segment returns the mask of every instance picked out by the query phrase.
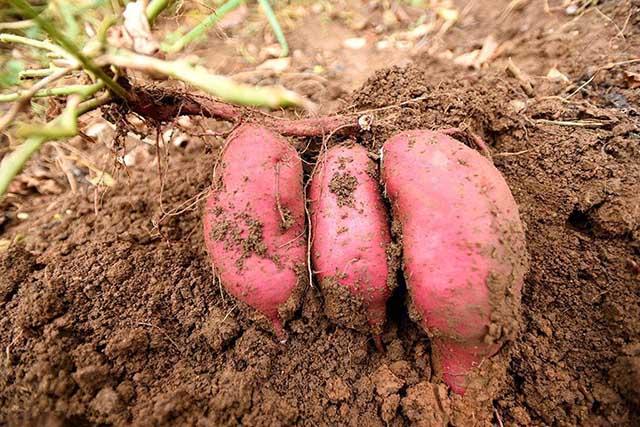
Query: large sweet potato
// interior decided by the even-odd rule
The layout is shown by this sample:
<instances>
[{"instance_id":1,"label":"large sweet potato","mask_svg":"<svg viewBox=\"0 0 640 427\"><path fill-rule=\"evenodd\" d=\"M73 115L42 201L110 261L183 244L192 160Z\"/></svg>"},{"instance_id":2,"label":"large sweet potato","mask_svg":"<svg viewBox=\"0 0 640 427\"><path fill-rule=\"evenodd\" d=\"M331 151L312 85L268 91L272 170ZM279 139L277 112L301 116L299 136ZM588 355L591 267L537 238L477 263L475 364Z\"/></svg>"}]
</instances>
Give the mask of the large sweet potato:
<instances>
[{"instance_id":1,"label":"large sweet potato","mask_svg":"<svg viewBox=\"0 0 640 427\"><path fill-rule=\"evenodd\" d=\"M387 250L391 242L388 220L377 178L377 167L369 157L365 148L354 144L333 146L318 161L318 166L312 178L309 192L312 228L312 256L314 268L325 299L325 311L329 318L345 326L361 330L370 328L376 336L376 343L380 346L379 337L386 318L386 303L394 283L394 273L387 263Z\"/></svg>"},{"instance_id":2,"label":"large sweet potato","mask_svg":"<svg viewBox=\"0 0 640 427\"><path fill-rule=\"evenodd\" d=\"M230 137L221 160L218 181L214 182L206 203L204 219L204 232L206 245L216 272L226 290L238 299L262 313L272 322L275 332L283 339L282 323L294 309L294 291L304 278L306 251L304 200L301 161L297 153L285 140L268 130L254 125L242 125Z\"/></svg>"},{"instance_id":3,"label":"large sweet potato","mask_svg":"<svg viewBox=\"0 0 640 427\"><path fill-rule=\"evenodd\" d=\"M391 201L395 219L401 226L403 250L403 267L410 294L412 316L420 321L432 340L435 365L446 383L456 392L462 394L470 371L484 359L496 353L507 339L512 338L517 328L521 290L528 263L524 234L517 206L503 177L488 159L449 136L432 131L410 131L395 135L384 144L382 172L386 193Z\"/></svg>"}]
</instances>

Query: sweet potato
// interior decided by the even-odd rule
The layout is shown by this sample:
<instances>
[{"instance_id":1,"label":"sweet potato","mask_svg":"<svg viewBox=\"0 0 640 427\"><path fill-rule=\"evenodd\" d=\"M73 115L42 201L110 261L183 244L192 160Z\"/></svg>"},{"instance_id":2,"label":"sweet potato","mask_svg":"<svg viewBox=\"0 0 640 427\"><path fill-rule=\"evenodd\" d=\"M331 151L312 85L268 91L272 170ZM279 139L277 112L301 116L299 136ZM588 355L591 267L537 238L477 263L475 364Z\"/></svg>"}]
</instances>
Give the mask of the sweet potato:
<instances>
[{"instance_id":1,"label":"sweet potato","mask_svg":"<svg viewBox=\"0 0 640 427\"><path fill-rule=\"evenodd\" d=\"M456 140L441 133L421 130L400 133L387 140L383 147L383 183L402 233L403 268L411 300L410 309L413 318L418 319L432 340L434 365L444 380L455 393L463 394L472 369L480 364L483 359L494 355L517 330L521 290L528 263L524 234L516 203L503 177L488 159Z\"/></svg>"},{"instance_id":2,"label":"sweet potato","mask_svg":"<svg viewBox=\"0 0 640 427\"><path fill-rule=\"evenodd\" d=\"M213 186L206 203L204 222L205 241L213 266L225 289L236 298L254 308L270 320L277 335L284 339L283 323L293 310L296 289L304 278L306 251L304 199L301 161L297 153L284 139L268 130L254 125L243 125L231 135L221 160L219 179Z\"/></svg>"},{"instance_id":3,"label":"sweet potato","mask_svg":"<svg viewBox=\"0 0 640 427\"><path fill-rule=\"evenodd\" d=\"M387 249L391 242L388 220L377 178L377 169L364 147L353 144L333 146L318 161L318 166L312 178L309 192L312 228L312 260L325 300L325 311L329 318L342 325L361 330L371 329L376 337L376 343L380 346L379 337L386 318L386 303L394 283L394 273L387 263Z\"/></svg>"}]
</instances>

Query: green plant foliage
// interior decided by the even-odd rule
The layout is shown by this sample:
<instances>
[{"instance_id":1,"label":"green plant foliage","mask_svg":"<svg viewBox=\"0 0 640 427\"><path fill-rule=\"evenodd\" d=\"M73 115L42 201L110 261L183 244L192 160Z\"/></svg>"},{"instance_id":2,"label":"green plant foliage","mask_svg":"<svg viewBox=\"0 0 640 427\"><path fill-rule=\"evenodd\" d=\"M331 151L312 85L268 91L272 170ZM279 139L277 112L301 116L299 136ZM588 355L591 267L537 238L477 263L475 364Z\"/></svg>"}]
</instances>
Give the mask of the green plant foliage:
<instances>
[{"instance_id":1,"label":"green plant foliage","mask_svg":"<svg viewBox=\"0 0 640 427\"><path fill-rule=\"evenodd\" d=\"M21 60L15 59L10 59L3 63L0 69L0 89L4 89L15 86L20 82L19 73L25 69L25 65Z\"/></svg>"}]
</instances>

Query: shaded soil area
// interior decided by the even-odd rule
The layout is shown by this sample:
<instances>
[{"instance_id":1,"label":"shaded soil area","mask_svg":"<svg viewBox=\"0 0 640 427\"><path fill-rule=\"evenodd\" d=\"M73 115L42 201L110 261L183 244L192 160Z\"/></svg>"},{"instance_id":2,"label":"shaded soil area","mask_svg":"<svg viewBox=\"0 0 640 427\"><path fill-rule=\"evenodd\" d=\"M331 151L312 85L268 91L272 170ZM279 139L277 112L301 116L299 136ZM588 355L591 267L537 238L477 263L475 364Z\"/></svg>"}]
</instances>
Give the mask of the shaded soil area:
<instances>
[{"instance_id":1,"label":"shaded soil area","mask_svg":"<svg viewBox=\"0 0 640 427\"><path fill-rule=\"evenodd\" d=\"M386 351L379 353L368 335L334 325L326 318L318 286L307 288L300 311L286 326L290 339L283 345L267 330L258 325L215 283L204 245L201 218L203 193L209 188L219 145L169 148L166 172L132 170L105 194L83 185L77 194L33 195L17 203L4 203L0 226L4 238L20 240L0 255L0 425L352 425L357 426L448 425L640 425L640 99L636 78L640 64L631 62L640 52L640 3L602 1L599 9L614 25L592 10L577 17L545 12L537 2L521 2L503 18L506 2L492 9L493 2L478 2L440 42L465 51L482 47L490 33L499 41L510 41L488 66L472 69L424 53L413 58L411 64L378 71L344 101L350 111L365 111L373 116L372 130L360 132L356 140L375 153L387 137L402 129L458 127L476 132L488 143L495 163L510 185L525 225L531 265L523 290L522 327L517 339L482 369L503 373L472 389L462 398L452 394L432 373L428 335L410 320L405 305L406 290L401 283L388 304L389 320L381 337ZM526 76L518 78L504 71L510 57ZM569 77L570 82L543 77L553 66ZM312 163L318 149L301 153L304 159ZM20 219L16 212L29 212L29 219Z\"/></svg>"}]
</instances>

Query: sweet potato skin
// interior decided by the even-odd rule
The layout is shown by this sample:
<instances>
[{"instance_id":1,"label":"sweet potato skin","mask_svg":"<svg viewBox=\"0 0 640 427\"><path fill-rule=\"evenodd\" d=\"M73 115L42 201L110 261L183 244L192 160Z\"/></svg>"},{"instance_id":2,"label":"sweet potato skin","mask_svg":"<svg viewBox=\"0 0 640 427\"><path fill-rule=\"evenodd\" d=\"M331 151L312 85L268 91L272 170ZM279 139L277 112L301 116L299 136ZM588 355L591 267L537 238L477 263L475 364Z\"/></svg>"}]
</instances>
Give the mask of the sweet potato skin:
<instances>
[{"instance_id":1,"label":"sweet potato skin","mask_svg":"<svg viewBox=\"0 0 640 427\"><path fill-rule=\"evenodd\" d=\"M345 144L332 147L318 160L318 166L312 178L309 191L312 225L312 258L314 269L325 299L325 313L333 320L345 326L357 329L369 329L376 335L380 334L386 318L386 303L394 283L394 274L387 263L387 249L391 242L388 219L377 177L377 168L364 147L354 144ZM341 288L346 289L354 298L350 298L342 292Z\"/></svg>"},{"instance_id":2,"label":"sweet potato skin","mask_svg":"<svg viewBox=\"0 0 640 427\"><path fill-rule=\"evenodd\" d=\"M226 290L236 298L252 307L270 320L276 333L283 339L282 323L285 319L284 307L291 304L295 289L301 284L306 263L306 248L304 198L301 161L295 149L285 140L267 129L254 125L242 125L229 137L218 171L219 180L214 182L206 202L204 218L204 234L206 246L214 269Z\"/></svg>"},{"instance_id":3,"label":"sweet potato skin","mask_svg":"<svg viewBox=\"0 0 640 427\"><path fill-rule=\"evenodd\" d=\"M449 136L435 132L419 130L405 132L395 135L384 143L382 176L386 192L392 204L394 215L402 229L403 267L411 299L410 310L430 336L434 345L434 361L445 382L457 393L464 394L469 371L497 352L503 343L517 332L521 291L528 264L524 233L516 203L503 177L488 159Z\"/></svg>"}]
</instances>

